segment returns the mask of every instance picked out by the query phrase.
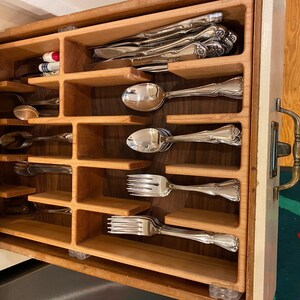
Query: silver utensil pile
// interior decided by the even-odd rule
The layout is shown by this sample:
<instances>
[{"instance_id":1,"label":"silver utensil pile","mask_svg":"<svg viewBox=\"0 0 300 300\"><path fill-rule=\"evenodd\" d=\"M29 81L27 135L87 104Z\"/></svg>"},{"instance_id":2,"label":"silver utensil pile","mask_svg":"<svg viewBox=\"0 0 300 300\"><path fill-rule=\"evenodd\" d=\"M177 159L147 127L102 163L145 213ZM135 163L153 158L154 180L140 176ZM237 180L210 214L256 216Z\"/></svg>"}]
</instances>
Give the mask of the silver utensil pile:
<instances>
[{"instance_id":1,"label":"silver utensil pile","mask_svg":"<svg viewBox=\"0 0 300 300\"><path fill-rule=\"evenodd\" d=\"M103 68L107 68L118 65L113 61L117 60L121 65L127 62L131 65L145 71L156 72L167 71L167 63L170 62L221 56L229 54L233 48L238 38L237 34L220 24L223 20L223 16L222 12L216 12L189 19L176 23L141 33L118 41L114 43L104 45L94 49L94 58L106 59L102 63Z\"/></svg>"}]
</instances>

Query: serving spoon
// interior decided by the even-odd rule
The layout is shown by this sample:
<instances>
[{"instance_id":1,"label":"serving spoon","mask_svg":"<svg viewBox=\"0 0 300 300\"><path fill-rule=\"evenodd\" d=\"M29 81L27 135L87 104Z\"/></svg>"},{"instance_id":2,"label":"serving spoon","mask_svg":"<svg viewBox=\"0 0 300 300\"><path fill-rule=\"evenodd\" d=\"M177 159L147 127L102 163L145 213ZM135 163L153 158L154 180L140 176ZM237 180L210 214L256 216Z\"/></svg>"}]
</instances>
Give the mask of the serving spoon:
<instances>
[{"instance_id":1,"label":"serving spoon","mask_svg":"<svg viewBox=\"0 0 300 300\"><path fill-rule=\"evenodd\" d=\"M148 128L139 130L135 132L128 137L126 141L127 145L132 149L138 152L146 153L150 153L163 152L168 150L174 142L195 142L216 143L214 144L222 143L237 146L241 146L241 132L238 128L231 124L227 125L211 131L208 130L190 134L174 136L166 129L156 128Z\"/></svg>"},{"instance_id":2,"label":"serving spoon","mask_svg":"<svg viewBox=\"0 0 300 300\"><path fill-rule=\"evenodd\" d=\"M243 76L237 76L239 77L232 78L226 81L219 83L213 83L197 87L186 89L174 91L166 92L158 85L153 83L143 83L131 86L124 91L122 95L122 100L125 105L130 108L135 110L144 112L156 110L163 105L164 101L172 98L196 96L201 96L214 97L223 96L234 99L242 99L243 93Z\"/></svg>"},{"instance_id":3,"label":"serving spoon","mask_svg":"<svg viewBox=\"0 0 300 300\"><path fill-rule=\"evenodd\" d=\"M58 141L72 143L72 133L64 133L52 136L36 137L33 136L30 132L24 131L15 131L2 135L0 138L0 145L5 148L9 149L16 150L29 147L34 143L32 142L41 141Z\"/></svg>"}]
</instances>

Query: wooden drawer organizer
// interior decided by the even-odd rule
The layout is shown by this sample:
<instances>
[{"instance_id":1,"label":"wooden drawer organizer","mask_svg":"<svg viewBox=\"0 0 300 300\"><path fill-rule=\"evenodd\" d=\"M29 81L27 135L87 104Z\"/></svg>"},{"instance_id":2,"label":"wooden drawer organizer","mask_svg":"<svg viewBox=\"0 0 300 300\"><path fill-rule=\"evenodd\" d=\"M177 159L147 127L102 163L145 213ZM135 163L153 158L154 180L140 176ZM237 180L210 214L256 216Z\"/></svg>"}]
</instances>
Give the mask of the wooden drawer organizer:
<instances>
[{"instance_id":1,"label":"wooden drawer organizer","mask_svg":"<svg viewBox=\"0 0 300 300\"><path fill-rule=\"evenodd\" d=\"M1 120L3 130L11 130L16 125L31 126L27 129L41 134L73 130L73 145L49 145L39 144L32 146L29 153L19 154L3 152L0 158L2 162L2 184L1 196L5 197L5 184L16 184L25 190L18 195L16 187L10 197L34 193L27 200L47 205L72 208L72 216L40 216L33 220L12 220L4 218L0 219L0 232L53 246L74 250L109 260L204 284L215 283L244 293L246 284L247 222L251 89L253 17L252 0L225 0L211 2L122 20L0 45L0 53L13 67L13 62L39 56L47 51L59 49L62 58L59 76L31 78L29 84L36 87L36 91L30 97L47 93L59 94L60 101L59 116L55 118L45 118L31 119L27 125L15 120ZM168 74L149 75L132 68L122 68L84 72L83 66L90 62L90 47L106 43L147 30L213 11L223 11L225 18L225 25L234 30L241 36L238 53L230 56L193 61L170 63ZM223 98L180 99L171 100L156 112L146 113L134 112L124 106L120 99L121 93L129 86L135 83L153 81L168 90L222 81L236 75L244 75L244 95L242 101ZM239 253L232 253L217 247L171 237L156 236L142 238L107 235L105 228L106 218L110 215L134 215L142 212L149 213L158 217L167 224L208 231L235 234L239 239ZM240 128L243 134L241 147L196 143L180 143L172 147L168 152L151 155L136 153L125 145L125 138L135 130L148 126L169 128L174 135L216 128L231 122ZM195 193L175 191L165 198L133 198L126 192L126 174L143 173L165 174L173 183L196 184L233 178L241 182L241 203L233 203L222 198ZM13 162L27 157L30 162L69 165L73 171L73 175L40 175L33 178L22 178L12 173Z\"/></svg>"}]
</instances>

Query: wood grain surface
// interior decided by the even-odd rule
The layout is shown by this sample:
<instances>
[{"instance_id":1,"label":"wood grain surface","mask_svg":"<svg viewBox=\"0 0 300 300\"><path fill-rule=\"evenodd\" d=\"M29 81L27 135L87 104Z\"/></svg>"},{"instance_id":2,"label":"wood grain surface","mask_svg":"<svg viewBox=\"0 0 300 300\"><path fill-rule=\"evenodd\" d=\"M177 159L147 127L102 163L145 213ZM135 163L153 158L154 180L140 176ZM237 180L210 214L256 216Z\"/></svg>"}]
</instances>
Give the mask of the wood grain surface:
<instances>
[{"instance_id":1,"label":"wood grain surface","mask_svg":"<svg viewBox=\"0 0 300 300\"><path fill-rule=\"evenodd\" d=\"M101 24L94 27L0 45L0 52L13 61L40 54L50 47L58 47L63 56L59 75L54 78L33 78L29 82L38 86L37 91L26 99L42 99L60 96L59 118L41 118L28 122L35 126L28 130L37 135L50 135L65 132L73 132L73 144L53 143L37 143L23 154L30 153L29 162L68 165L72 167L72 175L54 174L39 175L33 178L19 177L14 174L12 161L3 165L3 183L14 182L37 189L37 194L29 198L43 207L71 207L72 215L37 214L35 220L3 221L2 232L52 245L75 250L154 271L208 284L215 281L223 286L229 286L244 293L246 282L245 274L246 260L250 122L252 54L252 0L230 0L219 2L220 9L224 11L226 25L241 35L235 55L203 61L203 67L200 61L170 64L170 72L149 76L129 68L100 71L82 72L83 66L88 60L89 46L94 45L101 36L106 41L157 26L157 19L163 25L202 13L217 10L215 2L153 15L149 15L118 21L114 24ZM186 228L233 233L239 238L239 253L231 253L219 247L168 236L139 237L133 236L112 236L107 233L107 218L112 214L134 214L143 212ZM213 82L220 82L238 75L244 75L244 96L242 100L231 99L223 97L191 97L168 100L159 110L149 113L134 112L123 105L120 98L123 91L134 83L151 80L167 91L199 86ZM166 153L142 154L129 149L124 141L133 132L144 127L149 127L165 127L175 135L215 129L232 122L243 132L241 148L224 144L194 143L176 143ZM223 181L229 178L237 178L241 184L241 202L231 202L219 196L214 197L194 192L174 191L166 198L134 198L126 192L126 178L128 174L145 173L164 174L175 184L190 185ZM33 226L42 223L40 229Z\"/></svg>"},{"instance_id":2,"label":"wood grain surface","mask_svg":"<svg viewBox=\"0 0 300 300\"><path fill-rule=\"evenodd\" d=\"M300 33L300 22L298 22L300 15L300 8L297 2L298 1L288 0L286 2L286 24L285 30L284 75L283 98L282 106L300 115L300 75L299 71L300 67L300 41L299 37ZM290 143L292 146L294 142L294 123L291 117L282 114L281 136L281 140ZM288 156L280 159L280 166L293 166L293 155Z\"/></svg>"}]
</instances>

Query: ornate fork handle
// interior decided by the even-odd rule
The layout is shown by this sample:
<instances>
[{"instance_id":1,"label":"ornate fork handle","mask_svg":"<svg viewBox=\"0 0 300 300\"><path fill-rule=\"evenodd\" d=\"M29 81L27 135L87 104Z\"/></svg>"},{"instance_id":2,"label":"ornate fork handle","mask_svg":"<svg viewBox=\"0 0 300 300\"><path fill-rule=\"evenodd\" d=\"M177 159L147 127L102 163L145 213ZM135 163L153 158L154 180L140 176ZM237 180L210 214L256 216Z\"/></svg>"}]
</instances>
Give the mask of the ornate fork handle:
<instances>
[{"instance_id":1,"label":"ornate fork handle","mask_svg":"<svg viewBox=\"0 0 300 300\"><path fill-rule=\"evenodd\" d=\"M165 235L183 238L188 239L207 244L213 244L232 252L237 252L238 248L238 240L236 236L228 234L223 234L206 232L204 231L199 233L199 231L181 229L177 229L175 230L168 226L165 226L159 230L159 233Z\"/></svg>"},{"instance_id":2,"label":"ornate fork handle","mask_svg":"<svg viewBox=\"0 0 300 300\"><path fill-rule=\"evenodd\" d=\"M174 136L167 137L165 138L165 142L169 143L178 142L196 142L219 143L223 143L236 146L240 146L241 144L241 133L239 129L233 125L227 125L225 126L220 128L212 131L204 131L190 134Z\"/></svg>"},{"instance_id":3,"label":"ornate fork handle","mask_svg":"<svg viewBox=\"0 0 300 300\"><path fill-rule=\"evenodd\" d=\"M165 99L172 98L194 96L205 96L214 97L223 96L235 99L242 99L243 93L243 77L239 76L220 83L213 83L198 87L186 89L175 91L167 92L165 96L167 98Z\"/></svg>"},{"instance_id":4,"label":"ornate fork handle","mask_svg":"<svg viewBox=\"0 0 300 300\"><path fill-rule=\"evenodd\" d=\"M184 186L180 185L176 185L171 183L170 186L173 189L200 192L214 196L221 196L231 201L237 202L240 201L240 186L238 181L236 180L230 180L220 183L212 183L200 185Z\"/></svg>"}]
</instances>

